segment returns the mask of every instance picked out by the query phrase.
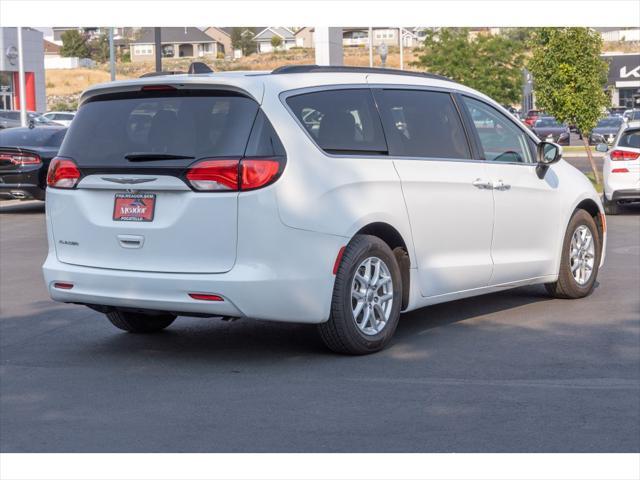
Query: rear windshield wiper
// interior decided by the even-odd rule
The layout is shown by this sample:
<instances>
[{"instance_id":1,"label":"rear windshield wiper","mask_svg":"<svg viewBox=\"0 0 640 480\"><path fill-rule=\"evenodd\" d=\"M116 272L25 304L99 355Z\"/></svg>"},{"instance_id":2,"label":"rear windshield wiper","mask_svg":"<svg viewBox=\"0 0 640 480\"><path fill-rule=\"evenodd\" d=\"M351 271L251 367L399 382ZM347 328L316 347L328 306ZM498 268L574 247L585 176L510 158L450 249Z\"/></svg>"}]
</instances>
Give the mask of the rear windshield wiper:
<instances>
[{"instance_id":1,"label":"rear windshield wiper","mask_svg":"<svg viewBox=\"0 0 640 480\"><path fill-rule=\"evenodd\" d=\"M146 153L142 152L135 152L124 155L124 158L130 161L135 162L153 161L160 160L181 160L179 159L192 160L196 157L185 155L165 153L150 152Z\"/></svg>"}]
</instances>

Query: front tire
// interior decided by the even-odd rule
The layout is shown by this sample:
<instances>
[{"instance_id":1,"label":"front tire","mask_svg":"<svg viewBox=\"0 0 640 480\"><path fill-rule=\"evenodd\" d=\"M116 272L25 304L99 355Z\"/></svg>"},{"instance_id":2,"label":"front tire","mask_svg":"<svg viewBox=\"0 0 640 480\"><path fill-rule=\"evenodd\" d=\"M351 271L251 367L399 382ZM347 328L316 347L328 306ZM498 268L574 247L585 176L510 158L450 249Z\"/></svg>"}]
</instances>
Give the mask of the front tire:
<instances>
[{"instance_id":1,"label":"front tire","mask_svg":"<svg viewBox=\"0 0 640 480\"><path fill-rule=\"evenodd\" d=\"M593 291L599 267L601 255L601 240L598 229L594 220L589 213L583 210L577 210L572 217L566 230L563 246L559 276L556 282L544 284L548 293L552 296L558 298L573 299L585 297Z\"/></svg>"},{"instance_id":2,"label":"front tire","mask_svg":"<svg viewBox=\"0 0 640 480\"><path fill-rule=\"evenodd\" d=\"M153 333L165 329L174 322L177 316L170 314L163 314L153 315L119 310L115 310L106 314L110 322L119 329L132 333Z\"/></svg>"},{"instance_id":3,"label":"front tire","mask_svg":"<svg viewBox=\"0 0 640 480\"><path fill-rule=\"evenodd\" d=\"M402 285L400 268L392 251L386 243L377 237L368 235L356 235L346 247L335 280L330 317L328 321L318 326L319 333L326 346L337 353L360 355L372 353L382 350L390 341L396 329L400 315L402 299Z\"/></svg>"}]
</instances>

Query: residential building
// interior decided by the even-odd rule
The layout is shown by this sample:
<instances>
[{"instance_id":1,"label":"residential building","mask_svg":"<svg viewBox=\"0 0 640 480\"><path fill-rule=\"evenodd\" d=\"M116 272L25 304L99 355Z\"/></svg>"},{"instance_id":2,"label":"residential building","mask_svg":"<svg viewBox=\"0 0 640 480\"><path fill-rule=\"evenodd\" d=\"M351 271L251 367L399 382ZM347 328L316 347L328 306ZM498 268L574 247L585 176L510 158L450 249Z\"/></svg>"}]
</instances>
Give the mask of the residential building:
<instances>
[{"instance_id":1,"label":"residential building","mask_svg":"<svg viewBox=\"0 0 640 480\"><path fill-rule=\"evenodd\" d=\"M200 29L193 27L161 27L161 45L163 58L189 58L216 57L218 50L218 42ZM145 28L140 31L137 39L133 40L129 43L132 62L147 61L153 61L155 58L155 39L154 28Z\"/></svg>"},{"instance_id":2,"label":"residential building","mask_svg":"<svg viewBox=\"0 0 640 480\"><path fill-rule=\"evenodd\" d=\"M52 27L53 37L47 37L46 39L58 45L62 45L62 34L70 30L75 30L85 35L90 40L98 37L102 35L108 35L109 27ZM113 29L114 39L118 40L132 36L133 34L139 28L125 27L114 27Z\"/></svg>"},{"instance_id":3,"label":"residential building","mask_svg":"<svg viewBox=\"0 0 640 480\"><path fill-rule=\"evenodd\" d=\"M55 57L60 57L60 54L61 46L54 43L45 39L43 41L44 56L48 58Z\"/></svg>"},{"instance_id":4,"label":"residential building","mask_svg":"<svg viewBox=\"0 0 640 480\"><path fill-rule=\"evenodd\" d=\"M230 57L233 55L232 36L233 27L208 27L204 29L204 33L213 39L217 42L217 51L218 53L222 52L226 57Z\"/></svg>"},{"instance_id":5,"label":"residential building","mask_svg":"<svg viewBox=\"0 0 640 480\"><path fill-rule=\"evenodd\" d=\"M288 50L292 47L296 46L296 37L292 31L285 27L266 27L256 35L255 34L254 40L257 44L257 49L258 53L265 53L273 51L272 40L275 37L279 38L281 42L279 49Z\"/></svg>"},{"instance_id":6,"label":"residential building","mask_svg":"<svg viewBox=\"0 0 640 480\"><path fill-rule=\"evenodd\" d=\"M610 27L605 28L595 28L601 35L604 41L611 42L640 42L640 28Z\"/></svg>"},{"instance_id":7,"label":"residential building","mask_svg":"<svg viewBox=\"0 0 640 480\"><path fill-rule=\"evenodd\" d=\"M301 27L294 33L296 46L304 48L313 48L315 44L314 43L314 27Z\"/></svg>"},{"instance_id":8,"label":"residential building","mask_svg":"<svg viewBox=\"0 0 640 480\"><path fill-rule=\"evenodd\" d=\"M25 75L25 103L27 110L44 112L46 108L46 100L44 68L44 44L42 32L31 28L22 28L23 60ZM0 32L0 110L11 110L20 108L19 91L20 93L17 28L13 27L1 27Z\"/></svg>"}]
</instances>

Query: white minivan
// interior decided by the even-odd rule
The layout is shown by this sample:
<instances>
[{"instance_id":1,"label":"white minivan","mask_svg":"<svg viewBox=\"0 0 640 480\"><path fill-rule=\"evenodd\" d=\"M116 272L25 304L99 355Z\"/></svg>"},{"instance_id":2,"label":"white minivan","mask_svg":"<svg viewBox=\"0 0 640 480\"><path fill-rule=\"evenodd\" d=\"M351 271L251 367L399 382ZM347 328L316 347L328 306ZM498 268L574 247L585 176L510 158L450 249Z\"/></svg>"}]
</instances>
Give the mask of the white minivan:
<instances>
[{"instance_id":1,"label":"white minivan","mask_svg":"<svg viewBox=\"0 0 640 480\"><path fill-rule=\"evenodd\" d=\"M436 75L383 69L309 66L285 66L270 72L237 72L153 77L94 86L83 93L77 115L48 173L47 214L49 253L42 270L53 300L84 305L104 313L116 327L132 332L153 332L169 326L177 316L245 318L317 324L323 341L334 351L359 355L378 351L389 343L402 313L428 305L525 285L544 284L551 296L576 299L590 294L605 255L606 225L600 198L584 175L561 159L561 146L540 141L496 102L476 91Z\"/></svg>"}]
</instances>

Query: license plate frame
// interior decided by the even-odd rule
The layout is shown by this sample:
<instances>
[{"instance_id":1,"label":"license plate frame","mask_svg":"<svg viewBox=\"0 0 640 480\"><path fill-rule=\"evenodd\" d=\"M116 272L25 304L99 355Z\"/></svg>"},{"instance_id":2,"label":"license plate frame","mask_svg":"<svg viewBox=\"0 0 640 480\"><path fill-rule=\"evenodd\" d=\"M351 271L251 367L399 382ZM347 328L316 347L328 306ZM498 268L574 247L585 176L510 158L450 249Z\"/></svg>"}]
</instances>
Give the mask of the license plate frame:
<instances>
[{"instance_id":1,"label":"license plate frame","mask_svg":"<svg viewBox=\"0 0 640 480\"><path fill-rule=\"evenodd\" d=\"M112 217L113 221L132 222L152 222L155 215L156 193L116 193L114 197L114 207ZM129 208L132 210L123 210L123 208Z\"/></svg>"}]
</instances>

